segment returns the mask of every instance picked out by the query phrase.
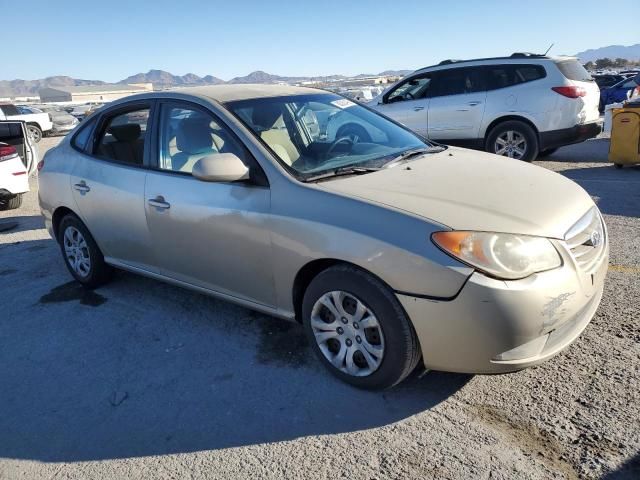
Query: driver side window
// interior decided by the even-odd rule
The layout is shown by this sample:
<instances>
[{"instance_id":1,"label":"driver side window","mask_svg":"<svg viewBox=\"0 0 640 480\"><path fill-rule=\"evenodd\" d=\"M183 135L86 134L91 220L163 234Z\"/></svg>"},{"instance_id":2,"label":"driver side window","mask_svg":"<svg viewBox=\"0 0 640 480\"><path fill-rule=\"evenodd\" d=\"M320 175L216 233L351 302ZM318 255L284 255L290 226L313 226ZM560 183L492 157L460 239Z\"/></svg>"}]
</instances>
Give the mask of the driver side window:
<instances>
[{"instance_id":1,"label":"driver side window","mask_svg":"<svg viewBox=\"0 0 640 480\"><path fill-rule=\"evenodd\" d=\"M430 75L423 75L425 76L415 77L404 82L391 92L387 98L386 103L393 103L402 101L422 99L426 97L432 80Z\"/></svg>"},{"instance_id":2,"label":"driver side window","mask_svg":"<svg viewBox=\"0 0 640 480\"><path fill-rule=\"evenodd\" d=\"M247 164L245 150L232 135L209 114L198 108L176 105L163 105L161 112L161 133L160 137L161 147L159 168L176 172L191 173L196 162L202 157L222 153L233 153Z\"/></svg>"}]
</instances>

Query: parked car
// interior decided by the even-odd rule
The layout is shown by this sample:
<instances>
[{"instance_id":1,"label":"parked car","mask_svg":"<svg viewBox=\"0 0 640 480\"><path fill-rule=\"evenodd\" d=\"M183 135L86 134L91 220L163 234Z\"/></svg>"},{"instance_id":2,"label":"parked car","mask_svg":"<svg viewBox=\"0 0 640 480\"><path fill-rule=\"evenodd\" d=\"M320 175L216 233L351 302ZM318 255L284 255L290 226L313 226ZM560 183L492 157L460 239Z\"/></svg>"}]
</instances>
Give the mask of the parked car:
<instances>
[{"instance_id":1,"label":"parked car","mask_svg":"<svg viewBox=\"0 0 640 480\"><path fill-rule=\"evenodd\" d=\"M610 87L623 80L628 77L621 74L597 74L592 76L594 80L602 93L602 90Z\"/></svg>"},{"instance_id":2,"label":"parked car","mask_svg":"<svg viewBox=\"0 0 640 480\"><path fill-rule=\"evenodd\" d=\"M38 160L36 148L28 132L27 125L22 121L0 121L0 210L6 210L19 208L22 202L22 195L29 191L28 177L35 169Z\"/></svg>"},{"instance_id":3,"label":"parked car","mask_svg":"<svg viewBox=\"0 0 640 480\"><path fill-rule=\"evenodd\" d=\"M74 116L81 122L84 118L103 106L103 103L93 102L80 105L76 105L67 109L67 112Z\"/></svg>"},{"instance_id":4,"label":"parked car","mask_svg":"<svg viewBox=\"0 0 640 480\"><path fill-rule=\"evenodd\" d=\"M118 100L92 115L45 156L39 175L39 201L48 231L57 242L72 277L90 289L109 281L114 266L225 299L271 315L301 322L319 359L334 375L361 388L387 388L403 380L420 362L428 369L480 373L508 372L539 364L566 348L586 328L600 302L608 261L608 241L604 221L589 194L569 179L543 168L475 151L435 145L397 123L333 93L307 88L272 85L223 85L137 95ZM346 110L362 123L385 133L384 140L357 141L343 137L330 142L310 135L305 110Z\"/></svg>"},{"instance_id":5,"label":"parked car","mask_svg":"<svg viewBox=\"0 0 640 480\"><path fill-rule=\"evenodd\" d=\"M16 105L12 104L0 104L0 120L21 120L26 122L27 128L29 133L33 138L36 143L40 142L44 133L49 132L53 126L50 118L47 114L42 112L38 113L28 113L24 114L20 112Z\"/></svg>"},{"instance_id":6,"label":"parked car","mask_svg":"<svg viewBox=\"0 0 640 480\"><path fill-rule=\"evenodd\" d=\"M598 108L599 88L590 75L575 58L516 53L511 56L463 61L446 60L437 65L417 70L389 88L369 103L371 107L407 126L419 134L441 143L482 149L493 153L527 161L550 154L560 147L594 137L602 131Z\"/></svg>"},{"instance_id":7,"label":"parked car","mask_svg":"<svg viewBox=\"0 0 640 480\"><path fill-rule=\"evenodd\" d=\"M601 97L600 104L603 111L607 104L616 103L625 101L628 97L629 92L633 91L638 85L634 79L638 77L628 77L614 85L601 92Z\"/></svg>"},{"instance_id":8,"label":"parked car","mask_svg":"<svg viewBox=\"0 0 640 480\"><path fill-rule=\"evenodd\" d=\"M78 125L79 121L76 117L68 113L60 107L55 105L37 105L39 106L29 107L23 106L23 108L36 109L48 114L53 124L52 129L49 133L52 135L64 135L71 131Z\"/></svg>"}]
</instances>

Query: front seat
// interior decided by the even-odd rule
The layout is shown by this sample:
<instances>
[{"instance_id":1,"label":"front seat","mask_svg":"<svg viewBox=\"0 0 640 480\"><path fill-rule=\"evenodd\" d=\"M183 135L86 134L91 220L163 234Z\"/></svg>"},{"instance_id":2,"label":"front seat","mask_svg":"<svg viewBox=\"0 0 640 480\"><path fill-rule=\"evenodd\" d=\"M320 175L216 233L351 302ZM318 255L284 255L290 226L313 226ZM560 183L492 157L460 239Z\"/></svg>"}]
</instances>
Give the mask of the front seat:
<instances>
[{"instance_id":1,"label":"front seat","mask_svg":"<svg viewBox=\"0 0 640 480\"><path fill-rule=\"evenodd\" d=\"M267 104L263 106L255 107L252 114L252 122L260 134L261 139L276 153L280 159L288 165L290 165L300 157L300 153L291 140L288 130L284 126L283 113L280 106L273 104Z\"/></svg>"},{"instance_id":2,"label":"front seat","mask_svg":"<svg viewBox=\"0 0 640 480\"><path fill-rule=\"evenodd\" d=\"M171 157L171 170L191 173L196 162L201 158L207 155L212 154L219 153L213 144L212 130L210 126L211 121L203 117L196 118L187 118L181 121L177 130L176 139L176 148L180 151Z\"/></svg>"}]
</instances>

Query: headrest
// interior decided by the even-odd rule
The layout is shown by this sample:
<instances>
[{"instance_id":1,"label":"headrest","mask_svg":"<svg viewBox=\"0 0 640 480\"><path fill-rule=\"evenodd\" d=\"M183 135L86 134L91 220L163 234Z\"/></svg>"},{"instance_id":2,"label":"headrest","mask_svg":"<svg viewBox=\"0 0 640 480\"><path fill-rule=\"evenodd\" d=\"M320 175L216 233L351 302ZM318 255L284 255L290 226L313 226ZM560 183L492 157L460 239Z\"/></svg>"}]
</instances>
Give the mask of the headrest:
<instances>
[{"instance_id":1,"label":"headrest","mask_svg":"<svg viewBox=\"0 0 640 480\"><path fill-rule=\"evenodd\" d=\"M252 115L252 121L255 127L262 130L268 130L273 128L275 124L282 115L282 110L280 106L276 104L265 104L265 105L254 108Z\"/></svg>"},{"instance_id":2,"label":"headrest","mask_svg":"<svg viewBox=\"0 0 640 480\"><path fill-rule=\"evenodd\" d=\"M118 142L132 142L136 140L140 137L141 129L140 124L133 124L113 125L108 128L108 133L112 134Z\"/></svg>"},{"instance_id":3,"label":"headrest","mask_svg":"<svg viewBox=\"0 0 640 480\"><path fill-rule=\"evenodd\" d=\"M212 140L212 130L210 126L211 120L203 117L198 117L194 118L189 118L185 119L180 122L176 138L176 146L179 151L193 155L207 152L212 150L213 141Z\"/></svg>"}]
</instances>

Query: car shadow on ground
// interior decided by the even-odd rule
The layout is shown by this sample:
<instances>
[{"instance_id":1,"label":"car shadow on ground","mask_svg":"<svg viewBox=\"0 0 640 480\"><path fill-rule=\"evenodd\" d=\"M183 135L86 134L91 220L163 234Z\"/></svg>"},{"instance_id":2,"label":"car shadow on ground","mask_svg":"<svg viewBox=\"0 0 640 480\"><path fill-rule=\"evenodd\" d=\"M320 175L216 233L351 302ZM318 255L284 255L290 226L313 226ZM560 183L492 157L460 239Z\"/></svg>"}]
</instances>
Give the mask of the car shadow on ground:
<instances>
[{"instance_id":1,"label":"car shadow on ground","mask_svg":"<svg viewBox=\"0 0 640 480\"><path fill-rule=\"evenodd\" d=\"M30 216L6 216L0 217L0 236L4 233L15 233L33 230L38 230L44 228L44 221L42 216L38 215L34 215ZM2 226L15 223L18 225L8 230L3 231ZM7 213L6 211L1 213Z\"/></svg>"},{"instance_id":2,"label":"car shadow on ground","mask_svg":"<svg viewBox=\"0 0 640 480\"><path fill-rule=\"evenodd\" d=\"M467 383L471 376L431 372L420 379L417 374L390 391L369 393L347 386L330 375L314 357L300 325L272 318L199 294L126 273L119 273L111 284L89 293L70 280L53 240L39 240L10 245L0 251L0 264L11 258L13 267L4 272L2 280L18 285L30 279L29 288L0 292L4 310L0 324L0 412L0 457L55 462L70 462L202 451L291 440L300 437L351 432L388 425L427 411L452 395ZM31 253L36 246L40 251L36 257Z\"/></svg>"},{"instance_id":3,"label":"car shadow on ground","mask_svg":"<svg viewBox=\"0 0 640 480\"><path fill-rule=\"evenodd\" d=\"M602 480L637 480L640 476L640 452L626 462L618 469L604 476Z\"/></svg>"}]
</instances>

